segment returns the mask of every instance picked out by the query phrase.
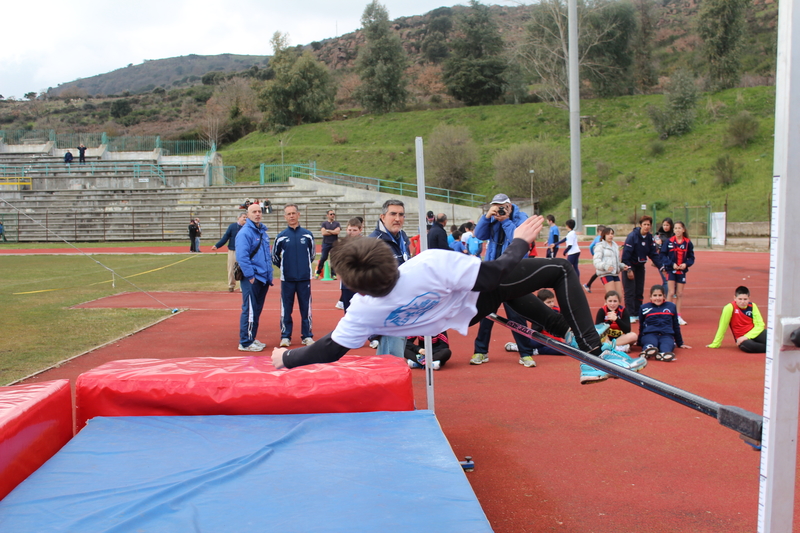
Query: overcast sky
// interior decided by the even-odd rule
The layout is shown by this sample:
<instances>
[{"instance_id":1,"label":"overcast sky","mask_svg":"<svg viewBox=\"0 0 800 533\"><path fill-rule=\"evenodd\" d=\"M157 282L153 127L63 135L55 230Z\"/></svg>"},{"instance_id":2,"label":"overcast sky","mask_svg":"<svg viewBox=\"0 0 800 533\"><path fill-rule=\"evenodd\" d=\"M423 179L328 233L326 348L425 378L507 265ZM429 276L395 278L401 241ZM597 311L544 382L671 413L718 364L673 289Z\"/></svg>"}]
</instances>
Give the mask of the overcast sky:
<instances>
[{"instance_id":1,"label":"overcast sky","mask_svg":"<svg viewBox=\"0 0 800 533\"><path fill-rule=\"evenodd\" d=\"M269 39L275 31L289 32L291 45L306 44L357 30L367 0L233 0L226 2L203 0L159 0L66 2L53 0L39 0L35 2L5 2L2 9L3 29L3 45L0 51L0 94L7 98L13 96L20 100L25 93L54 87L61 83L104 73L149 59L159 59L191 54L212 55L224 53L270 55ZM419 15L440 7L467 4L467 0L383 0L391 19L402 16ZM509 1L499 0L488 4L511 5Z\"/></svg>"}]
</instances>

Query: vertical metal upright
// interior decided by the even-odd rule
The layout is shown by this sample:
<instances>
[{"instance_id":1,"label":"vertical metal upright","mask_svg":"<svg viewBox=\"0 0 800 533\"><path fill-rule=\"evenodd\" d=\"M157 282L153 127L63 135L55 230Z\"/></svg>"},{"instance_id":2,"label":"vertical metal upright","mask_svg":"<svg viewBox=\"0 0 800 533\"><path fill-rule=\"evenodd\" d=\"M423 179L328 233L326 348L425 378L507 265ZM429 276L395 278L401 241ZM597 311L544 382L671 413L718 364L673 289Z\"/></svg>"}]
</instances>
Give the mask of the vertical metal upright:
<instances>
[{"instance_id":1,"label":"vertical metal upright","mask_svg":"<svg viewBox=\"0 0 800 533\"><path fill-rule=\"evenodd\" d=\"M568 56L569 108L571 171L571 204L572 208L571 217L575 220L577 231L583 231L582 198L582 183L580 125L580 89L579 66L578 31L577 0L568 0L568 39L569 49Z\"/></svg>"},{"instance_id":2,"label":"vertical metal upright","mask_svg":"<svg viewBox=\"0 0 800 533\"><path fill-rule=\"evenodd\" d=\"M415 141L417 180L418 212L418 220L420 240L420 252L427 250L426 225L426 195L424 169L423 138L417 137ZM433 375L433 367L432 363L433 359L432 340L431 336L424 336L424 342L425 354L427 363L425 366L426 380L427 408L431 411L435 413L435 405Z\"/></svg>"},{"instance_id":3,"label":"vertical metal upright","mask_svg":"<svg viewBox=\"0 0 800 533\"><path fill-rule=\"evenodd\" d=\"M781 1L779 7L775 123L773 195L770 242L770 270L768 332L765 377L764 412L758 518L758 531L764 533L792 532L793 522L797 452L798 406L800 399L800 350L789 339L790 335L800 328L800 251L794 231L800 221L800 211L793 207L800 195L800 135L797 129L800 118L800 37L794 31L800 31L800 5L792 1Z\"/></svg>"}]
</instances>

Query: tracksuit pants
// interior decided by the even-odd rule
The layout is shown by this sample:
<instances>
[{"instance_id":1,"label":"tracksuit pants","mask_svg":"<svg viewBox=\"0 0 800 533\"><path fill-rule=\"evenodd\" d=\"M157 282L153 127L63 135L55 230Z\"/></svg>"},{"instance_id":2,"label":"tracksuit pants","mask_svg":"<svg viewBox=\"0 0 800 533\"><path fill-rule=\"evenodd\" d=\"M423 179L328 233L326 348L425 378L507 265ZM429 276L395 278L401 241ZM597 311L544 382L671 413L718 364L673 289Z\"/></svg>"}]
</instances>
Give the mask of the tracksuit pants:
<instances>
[{"instance_id":1,"label":"tracksuit pants","mask_svg":"<svg viewBox=\"0 0 800 533\"><path fill-rule=\"evenodd\" d=\"M296 295L301 318L301 338L313 338L312 329L311 296L311 280L293 282L281 280L281 338L291 339L293 328L292 312Z\"/></svg>"},{"instance_id":2,"label":"tracksuit pants","mask_svg":"<svg viewBox=\"0 0 800 533\"><path fill-rule=\"evenodd\" d=\"M527 319L541 326L555 336L564 337L570 328L581 350L599 355L600 351L600 338L594 326L594 320L584 291L572 265L564 259L526 258L500 282L499 288L480 292L476 305L478 311L470 324L475 324L487 315L496 311L502 303L507 302L512 309ZM542 288L553 288L560 308L560 314L554 311L546 305L533 293Z\"/></svg>"},{"instance_id":3,"label":"tracksuit pants","mask_svg":"<svg viewBox=\"0 0 800 533\"><path fill-rule=\"evenodd\" d=\"M623 285L625 305L631 317L638 317L643 300L645 280L645 269L646 263L635 263L631 268L634 274L634 279L630 280L625 272L621 273L621 280Z\"/></svg>"},{"instance_id":4,"label":"tracksuit pants","mask_svg":"<svg viewBox=\"0 0 800 533\"><path fill-rule=\"evenodd\" d=\"M240 283L243 297L242 312L240 319L240 344L244 347L250 346L256 338L259 325L260 316L269 287L269 285L256 279L252 283L247 279L242 279Z\"/></svg>"}]
</instances>

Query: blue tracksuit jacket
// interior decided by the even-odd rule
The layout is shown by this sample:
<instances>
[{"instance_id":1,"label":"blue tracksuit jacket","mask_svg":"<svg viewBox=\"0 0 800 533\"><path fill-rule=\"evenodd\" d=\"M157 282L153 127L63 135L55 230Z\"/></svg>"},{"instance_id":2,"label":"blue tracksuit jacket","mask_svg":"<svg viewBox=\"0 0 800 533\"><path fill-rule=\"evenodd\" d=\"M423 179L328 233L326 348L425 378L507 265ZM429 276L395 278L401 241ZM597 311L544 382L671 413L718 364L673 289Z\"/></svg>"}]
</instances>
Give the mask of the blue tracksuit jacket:
<instances>
[{"instance_id":1,"label":"blue tracksuit jacket","mask_svg":"<svg viewBox=\"0 0 800 533\"><path fill-rule=\"evenodd\" d=\"M236 259L246 279L255 278L267 284L272 286L273 272L269 239L266 226L262 223L257 227L249 218L239 231L236 237ZM261 246L251 260L250 255L255 249L261 241Z\"/></svg>"},{"instance_id":2,"label":"blue tracksuit jacket","mask_svg":"<svg viewBox=\"0 0 800 533\"><path fill-rule=\"evenodd\" d=\"M316 254L313 234L306 229L299 226L294 229L288 227L276 237L273 251L272 262L281 269L281 280L290 282L307 281L312 280L312 264Z\"/></svg>"},{"instance_id":3,"label":"blue tracksuit jacket","mask_svg":"<svg viewBox=\"0 0 800 533\"><path fill-rule=\"evenodd\" d=\"M521 211L517 205L512 204L512 216L501 223L497 222L495 218L488 219L484 216L481 216L474 230L474 236L479 239L485 241L489 241L486 245L486 250L485 261L493 260L500 256L506 249L513 239L513 233L517 226L518 226L528 218L527 214ZM504 232L503 240L500 242L500 232L501 226ZM500 249L498 253L498 246Z\"/></svg>"}]
</instances>

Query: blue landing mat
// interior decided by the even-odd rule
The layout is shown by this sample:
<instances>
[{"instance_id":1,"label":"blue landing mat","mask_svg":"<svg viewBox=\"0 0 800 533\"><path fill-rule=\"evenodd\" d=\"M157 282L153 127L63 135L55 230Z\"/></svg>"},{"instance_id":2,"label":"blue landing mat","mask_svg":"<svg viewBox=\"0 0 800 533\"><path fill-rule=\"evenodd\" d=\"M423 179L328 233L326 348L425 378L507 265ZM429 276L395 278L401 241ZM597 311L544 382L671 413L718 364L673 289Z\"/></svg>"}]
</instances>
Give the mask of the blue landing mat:
<instances>
[{"instance_id":1,"label":"blue landing mat","mask_svg":"<svg viewBox=\"0 0 800 533\"><path fill-rule=\"evenodd\" d=\"M7 532L295 532L486 532L492 530L435 417L428 411L254 416L143 417L96 418L56 455L0 502L0 531Z\"/></svg>"}]
</instances>

